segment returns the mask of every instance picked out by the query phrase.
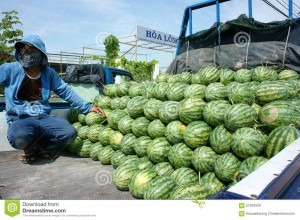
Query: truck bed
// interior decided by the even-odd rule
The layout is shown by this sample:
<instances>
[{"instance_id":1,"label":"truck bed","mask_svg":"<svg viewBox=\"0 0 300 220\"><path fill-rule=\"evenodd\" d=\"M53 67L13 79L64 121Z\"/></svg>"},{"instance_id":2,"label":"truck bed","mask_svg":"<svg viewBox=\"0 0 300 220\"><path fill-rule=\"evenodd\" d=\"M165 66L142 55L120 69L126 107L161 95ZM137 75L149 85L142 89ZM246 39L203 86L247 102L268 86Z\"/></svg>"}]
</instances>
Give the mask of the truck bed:
<instances>
[{"instance_id":1,"label":"truck bed","mask_svg":"<svg viewBox=\"0 0 300 220\"><path fill-rule=\"evenodd\" d=\"M2 151L0 154L0 199L20 199L24 200L47 199L62 200L66 199L79 200L115 200L113 199L123 200L134 199L129 192L121 191L117 190L112 181L112 175L114 168L110 165L101 165L99 161L94 161L89 158L81 158L67 152L63 152L55 161L47 159L40 160L30 165L18 162L21 151Z\"/></svg>"}]
</instances>

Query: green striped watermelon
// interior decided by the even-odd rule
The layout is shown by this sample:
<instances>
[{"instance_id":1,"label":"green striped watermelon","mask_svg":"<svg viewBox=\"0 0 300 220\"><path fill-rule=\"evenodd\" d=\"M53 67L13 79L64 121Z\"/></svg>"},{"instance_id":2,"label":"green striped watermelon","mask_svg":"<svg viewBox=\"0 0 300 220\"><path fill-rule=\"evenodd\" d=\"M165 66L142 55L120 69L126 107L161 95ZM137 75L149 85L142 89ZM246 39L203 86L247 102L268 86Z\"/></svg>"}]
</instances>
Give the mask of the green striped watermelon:
<instances>
[{"instance_id":1,"label":"green striped watermelon","mask_svg":"<svg viewBox=\"0 0 300 220\"><path fill-rule=\"evenodd\" d=\"M160 120L165 124L169 124L170 122L178 120L179 116L179 102L173 101L166 101L165 103L164 101L160 108L158 113L159 117Z\"/></svg>"},{"instance_id":2,"label":"green striped watermelon","mask_svg":"<svg viewBox=\"0 0 300 220\"><path fill-rule=\"evenodd\" d=\"M192 98L187 98L183 100L179 103L179 118L183 123L188 124L194 121L203 119L203 112L206 105L206 104L201 98L195 97L190 97Z\"/></svg>"},{"instance_id":3,"label":"green striped watermelon","mask_svg":"<svg viewBox=\"0 0 300 220\"><path fill-rule=\"evenodd\" d=\"M181 77L178 73L177 75L170 75L170 76L167 82L167 83L171 84L169 83L181 83L182 81L181 82Z\"/></svg>"},{"instance_id":4,"label":"green striped watermelon","mask_svg":"<svg viewBox=\"0 0 300 220\"><path fill-rule=\"evenodd\" d=\"M103 145L99 142L95 142L97 143L93 143L91 147L91 151L90 156L93 160L98 160L98 156L99 152L103 149Z\"/></svg>"},{"instance_id":5,"label":"green striped watermelon","mask_svg":"<svg viewBox=\"0 0 300 220\"><path fill-rule=\"evenodd\" d=\"M180 74L181 82L185 84L191 84L192 74L189 72L183 72L181 73Z\"/></svg>"},{"instance_id":6,"label":"green striped watermelon","mask_svg":"<svg viewBox=\"0 0 300 220\"><path fill-rule=\"evenodd\" d=\"M267 158L271 158L274 156L287 146L293 142L300 137L300 132L297 128L290 126L280 126L282 127L275 128L269 135L267 139L266 150L266 154Z\"/></svg>"},{"instance_id":7,"label":"green striped watermelon","mask_svg":"<svg viewBox=\"0 0 300 220\"><path fill-rule=\"evenodd\" d=\"M224 116L224 122L226 127L231 130L234 131L240 128L245 127L251 127L254 125L256 117L256 113L255 109L250 106L246 104L234 104L226 109Z\"/></svg>"},{"instance_id":8,"label":"green striped watermelon","mask_svg":"<svg viewBox=\"0 0 300 220\"><path fill-rule=\"evenodd\" d=\"M261 66L257 67L252 70L252 81L256 81L260 82L265 81L273 81L278 79L278 75L276 71L273 69L267 67Z\"/></svg>"},{"instance_id":9,"label":"green striped watermelon","mask_svg":"<svg viewBox=\"0 0 300 220\"><path fill-rule=\"evenodd\" d=\"M204 121L210 125L211 126L215 126L213 127L220 125L224 123L223 118L224 120L224 114L226 109L231 106L228 101L222 100L218 100L216 101L212 101L207 104L204 109L203 112Z\"/></svg>"},{"instance_id":10,"label":"green striped watermelon","mask_svg":"<svg viewBox=\"0 0 300 220\"><path fill-rule=\"evenodd\" d=\"M74 124L76 122L78 122L78 115L81 113L80 110L74 108L70 108L67 113L67 118L69 122L69 123Z\"/></svg>"},{"instance_id":11,"label":"green striped watermelon","mask_svg":"<svg viewBox=\"0 0 300 220\"><path fill-rule=\"evenodd\" d=\"M278 79L281 80L298 80L299 78L299 76L297 72L292 70L284 70L280 72L278 76Z\"/></svg>"},{"instance_id":12,"label":"green striped watermelon","mask_svg":"<svg viewBox=\"0 0 300 220\"><path fill-rule=\"evenodd\" d=\"M192 158L193 152L186 144L182 143L178 143L178 144L173 145L170 149L168 156L169 161L173 167L174 167L177 169L181 167L188 167L193 163L191 162Z\"/></svg>"},{"instance_id":13,"label":"green striped watermelon","mask_svg":"<svg viewBox=\"0 0 300 220\"><path fill-rule=\"evenodd\" d=\"M104 86L104 90L103 91L104 95L108 96L112 98L117 96L116 89L116 85L114 84L108 84Z\"/></svg>"},{"instance_id":14,"label":"green striped watermelon","mask_svg":"<svg viewBox=\"0 0 300 220\"><path fill-rule=\"evenodd\" d=\"M219 69L220 77L220 81L223 85L227 85L231 82L234 81L234 77L235 73L233 70L227 69L221 69L220 71Z\"/></svg>"},{"instance_id":15,"label":"green striped watermelon","mask_svg":"<svg viewBox=\"0 0 300 220\"><path fill-rule=\"evenodd\" d=\"M201 84L200 76L202 76L200 74L202 70L201 68L198 72L192 75L191 82L193 84Z\"/></svg>"},{"instance_id":16,"label":"green striped watermelon","mask_svg":"<svg viewBox=\"0 0 300 220\"><path fill-rule=\"evenodd\" d=\"M129 89L129 93L128 91L130 97L133 98L137 96L142 96L142 92L144 87L143 85L138 83L134 83L134 85L133 83Z\"/></svg>"},{"instance_id":17,"label":"green striped watermelon","mask_svg":"<svg viewBox=\"0 0 300 220\"><path fill-rule=\"evenodd\" d=\"M196 121L191 123L187 126L187 127L184 133L184 141L189 147L194 148L207 145L208 143L211 131L211 129L205 122L201 121Z\"/></svg>"},{"instance_id":18,"label":"green striped watermelon","mask_svg":"<svg viewBox=\"0 0 300 220\"><path fill-rule=\"evenodd\" d=\"M229 152L220 156L216 161L214 168L216 175L220 180L228 182L232 181L234 177L234 175L239 168L241 163L238 158L233 155L233 154Z\"/></svg>"},{"instance_id":19,"label":"green striped watermelon","mask_svg":"<svg viewBox=\"0 0 300 220\"><path fill-rule=\"evenodd\" d=\"M148 146L152 140L150 137L146 136L142 136L138 138L135 141L134 145L134 149L137 155L141 157L147 156L147 150Z\"/></svg>"},{"instance_id":20,"label":"green striped watermelon","mask_svg":"<svg viewBox=\"0 0 300 220\"><path fill-rule=\"evenodd\" d=\"M149 82L144 82L144 87L142 93L143 97L148 98L146 99L155 98L155 92L156 84L153 82L147 81Z\"/></svg>"},{"instance_id":21,"label":"green striped watermelon","mask_svg":"<svg viewBox=\"0 0 300 220\"><path fill-rule=\"evenodd\" d=\"M149 136L153 139L160 137L165 137L166 126L158 119L155 120L151 122L150 123L148 127L148 132Z\"/></svg>"},{"instance_id":22,"label":"green striped watermelon","mask_svg":"<svg viewBox=\"0 0 300 220\"><path fill-rule=\"evenodd\" d=\"M174 169L169 162L161 162L154 165L153 169L157 174L159 176L170 176L174 171Z\"/></svg>"},{"instance_id":23,"label":"green striped watermelon","mask_svg":"<svg viewBox=\"0 0 300 220\"><path fill-rule=\"evenodd\" d=\"M88 139L88 136L89 126L81 126L83 127L79 128L78 133L78 135L82 141L83 140Z\"/></svg>"},{"instance_id":24,"label":"green striped watermelon","mask_svg":"<svg viewBox=\"0 0 300 220\"><path fill-rule=\"evenodd\" d=\"M117 96L121 97L124 96L128 95L129 89L130 88L130 84L127 82L122 82L118 84L116 84L116 88Z\"/></svg>"},{"instance_id":25,"label":"green striped watermelon","mask_svg":"<svg viewBox=\"0 0 300 220\"><path fill-rule=\"evenodd\" d=\"M236 71L234 75L234 80L241 83L248 82L250 82L252 78L252 71L247 69L241 69L237 71Z\"/></svg>"},{"instance_id":26,"label":"green striped watermelon","mask_svg":"<svg viewBox=\"0 0 300 220\"><path fill-rule=\"evenodd\" d=\"M127 134L132 133L132 123L134 122L134 118L133 120L130 116L125 116L121 118L118 123L118 128L122 133L126 135Z\"/></svg>"},{"instance_id":27,"label":"green striped watermelon","mask_svg":"<svg viewBox=\"0 0 300 220\"><path fill-rule=\"evenodd\" d=\"M202 176L200 180L200 183L207 187L207 188L209 192L210 196L212 196L216 194L224 188L225 186L216 176L214 172L209 172Z\"/></svg>"},{"instance_id":28,"label":"green striped watermelon","mask_svg":"<svg viewBox=\"0 0 300 220\"><path fill-rule=\"evenodd\" d=\"M96 142L100 141L98 139L98 138L100 131L101 133L103 129L104 130L105 127L103 125L97 124L93 124L95 125L90 126L88 130L87 136L90 141L95 143Z\"/></svg>"},{"instance_id":29,"label":"green striped watermelon","mask_svg":"<svg viewBox=\"0 0 300 220\"><path fill-rule=\"evenodd\" d=\"M176 83L171 85L170 84L169 89L167 93L167 96L169 101L180 101L184 99L184 94L185 90L187 87L187 85L185 84L180 83Z\"/></svg>"},{"instance_id":30,"label":"green striped watermelon","mask_svg":"<svg viewBox=\"0 0 300 220\"><path fill-rule=\"evenodd\" d=\"M197 173L192 169L187 167L182 167L180 168L175 170L171 175L172 179L173 178L177 185L182 185L190 183L197 183L199 181L199 177Z\"/></svg>"},{"instance_id":31,"label":"green striped watermelon","mask_svg":"<svg viewBox=\"0 0 300 220\"><path fill-rule=\"evenodd\" d=\"M161 73L157 75L155 79L155 80L157 83L168 82L168 78L169 79L171 75L170 75L166 73Z\"/></svg>"},{"instance_id":32,"label":"green striped watermelon","mask_svg":"<svg viewBox=\"0 0 300 220\"><path fill-rule=\"evenodd\" d=\"M157 84L157 85L155 89L155 98L162 101L167 101L168 99L167 95L169 87L169 84L167 83L161 83Z\"/></svg>"},{"instance_id":33,"label":"green striped watermelon","mask_svg":"<svg viewBox=\"0 0 300 220\"><path fill-rule=\"evenodd\" d=\"M123 117L127 115L126 111L124 110L116 109L112 111L107 118L107 121L109 125L112 129L118 129L118 123Z\"/></svg>"},{"instance_id":34,"label":"green striped watermelon","mask_svg":"<svg viewBox=\"0 0 300 220\"><path fill-rule=\"evenodd\" d=\"M154 165L153 164L147 156L141 158L136 162L136 166L137 165L139 170L150 168L153 168Z\"/></svg>"},{"instance_id":35,"label":"green striped watermelon","mask_svg":"<svg viewBox=\"0 0 300 220\"><path fill-rule=\"evenodd\" d=\"M231 151L232 143L232 136L230 132L226 130L225 126L223 125L219 125L211 132L209 141L210 141L211 148L218 154L223 154L227 152Z\"/></svg>"},{"instance_id":36,"label":"green striped watermelon","mask_svg":"<svg viewBox=\"0 0 300 220\"><path fill-rule=\"evenodd\" d=\"M177 200L192 200L207 199L210 197L210 193L205 185L197 183L187 183L189 184L180 185L175 187L170 196L170 199Z\"/></svg>"},{"instance_id":37,"label":"green striped watermelon","mask_svg":"<svg viewBox=\"0 0 300 220\"><path fill-rule=\"evenodd\" d=\"M148 127L150 123L150 121L145 117L140 117L136 119L135 119L133 123L132 124L132 130L133 134L137 137L146 136L148 136Z\"/></svg>"},{"instance_id":38,"label":"green striped watermelon","mask_svg":"<svg viewBox=\"0 0 300 220\"><path fill-rule=\"evenodd\" d=\"M257 169L261 166L268 161L268 159L260 156L252 156L244 160L241 164L237 176L238 174L238 180L240 180L244 178Z\"/></svg>"},{"instance_id":39,"label":"green striped watermelon","mask_svg":"<svg viewBox=\"0 0 300 220\"><path fill-rule=\"evenodd\" d=\"M119 162L119 166L125 165L128 164L133 164L138 168L137 162L141 159L136 155L126 155L125 157L121 158Z\"/></svg>"},{"instance_id":40,"label":"green striped watermelon","mask_svg":"<svg viewBox=\"0 0 300 220\"><path fill-rule=\"evenodd\" d=\"M235 82L231 82L225 87L227 88L227 92L229 93L234 89L242 85L242 83Z\"/></svg>"},{"instance_id":41,"label":"green striped watermelon","mask_svg":"<svg viewBox=\"0 0 300 220\"><path fill-rule=\"evenodd\" d=\"M90 153L92 148L92 144L93 144L90 140L86 139L87 140L83 140L83 143L81 147L79 148L77 148L77 152L78 156L85 158L86 158L90 157Z\"/></svg>"},{"instance_id":42,"label":"green striped watermelon","mask_svg":"<svg viewBox=\"0 0 300 220\"><path fill-rule=\"evenodd\" d=\"M149 100L144 107L144 115L150 120L154 120L159 118L158 113L160 108L162 104L162 102L158 100Z\"/></svg>"},{"instance_id":43,"label":"green striped watermelon","mask_svg":"<svg viewBox=\"0 0 300 220\"><path fill-rule=\"evenodd\" d=\"M114 98L111 100L111 109L113 110L120 109L120 98L118 97Z\"/></svg>"},{"instance_id":44,"label":"green striped watermelon","mask_svg":"<svg viewBox=\"0 0 300 220\"><path fill-rule=\"evenodd\" d=\"M97 95L94 100L94 102L93 100L94 106L95 106L103 108L110 108L111 104L111 98L108 96L101 95Z\"/></svg>"},{"instance_id":45,"label":"green striped watermelon","mask_svg":"<svg viewBox=\"0 0 300 220\"><path fill-rule=\"evenodd\" d=\"M135 141L136 141L136 137L132 134L128 134L124 136L121 143L121 151L127 155L135 155L136 153L134 149Z\"/></svg>"},{"instance_id":46,"label":"green striped watermelon","mask_svg":"<svg viewBox=\"0 0 300 220\"><path fill-rule=\"evenodd\" d=\"M78 120L82 125L86 125L85 116L84 114L79 114L78 116Z\"/></svg>"},{"instance_id":47,"label":"green striped watermelon","mask_svg":"<svg viewBox=\"0 0 300 220\"><path fill-rule=\"evenodd\" d=\"M167 162L168 160L168 154L171 146L167 140L166 138L160 137L162 138L157 138L153 140L148 144L147 151L147 155L152 162L156 163L163 162Z\"/></svg>"},{"instance_id":48,"label":"green striped watermelon","mask_svg":"<svg viewBox=\"0 0 300 220\"><path fill-rule=\"evenodd\" d=\"M266 140L265 136L259 131L252 128L250 128L244 127L246 128L241 128L235 131L233 135L232 136L233 139L232 144L232 149L236 155L242 158L247 158L251 156L258 156L262 154L265 148Z\"/></svg>"},{"instance_id":49,"label":"green striped watermelon","mask_svg":"<svg viewBox=\"0 0 300 220\"><path fill-rule=\"evenodd\" d=\"M227 100L228 98L228 94L226 86L225 86L221 83L212 83L208 85L205 91L205 99L208 101L223 100Z\"/></svg>"},{"instance_id":50,"label":"green striped watermelon","mask_svg":"<svg viewBox=\"0 0 300 220\"><path fill-rule=\"evenodd\" d=\"M298 81L294 80L279 80L278 82L282 83L283 85L287 87L289 95L289 97L290 99L297 98L300 93L299 94L299 90Z\"/></svg>"},{"instance_id":51,"label":"green striped watermelon","mask_svg":"<svg viewBox=\"0 0 300 220\"><path fill-rule=\"evenodd\" d=\"M128 96L124 96L120 98L119 108L123 110L125 110L127 107L128 102L130 101L130 97Z\"/></svg>"},{"instance_id":52,"label":"green striped watermelon","mask_svg":"<svg viewBox=\"0 0 300 220\"><path fill-rule=\"evenodd\" d=\"M110 145L113 149L114 150L120 150L121 148L121 143L123 138L123 134L122 133L118 131L114 131L111 135L109 139Z\"/></svg>"},{"instance_id":53,"label":"green striped watermelon","mask_svg":"<svg viewBox=\"0 0 300 220\"><path fill-rule=\"evenodd\" d=\"M123 165L119 165L115 171L113 173L113 182L118 190L127 191L129 190L129 184L132 177L138 170L137 166L134 164L125 164Z\"/></svg>"},{"instance_id":54,"label":"green striped watermelon","mask_svg":"<svg viewBox=\"0 0 300 220\"><path fill-rule=\"evenodd\" d=\"M150 181L149 183L144 190L144 199L168 199L170 196L172 190L176 185L176 184L172 178L168 176L164 176L162 177L158 177Z\"/></svg>"},{"instance_id":55,"label":"green striped watermelon","mask_svg":"<svg viewBox=\"0 0 300 220\"><path fill-rule=\"evenodd\" d=\"M67 149L72 153L77 153L78 150L82 147L83 143L83 141L77 136L75 140L71 143L68 145L67 144Z\"/></svg>"},{"instance_id":56,"label":"green striped watermelon","mask_svg":"<svg viewBox=\"0 0 300 220\"><path fill-rule=\"evenodd\" d=\"M210 147L204 146L202 147L200 147L194 150L192 157L192 161L191 161L194 168L202 174L215 171L214 170L214 166L216 159L217 161L218 156Z\"/></svg>"},{"instance_id":57,"label":"green striped watermelon","mask_svg":"<svg viewBox=\"0 0 300 220\"><path fill-rule=\"evenodd\" d=\"M150 181L157 177L157 176L156 172L152 169L144 169L136 172L132 177L129 183L129 190L134 198L144 198L144 196L145 188L149 185Z\"/></svg>"},{"instance_id":58,"label":"green striped watermelon","mask_svg":"<svg viewBox=\"0 0 300 220\"><path fill-rule=\"evenodd\" d=\"M78 133L79 128L81 128L83 126L80 122L76 122L71 125L75 128L75 129Z\"/></svg>"},{"instance_id":59,"label":"green striped watermelon","mask_svg":"<svg viewBox=\"0 0 300 220\"><path fill-rule=\"evenodd\" d=\"M190 85L186 87L184 94L184 98L199 97L197 98L204 99L205 95L206 86L197 84L192 84L194 85Z\"/></svg>"},{"instance_id":60,"label":"green striped watermelon","mask_svg":"<svg viewBox=\"0 0 300 220\"><path fill-rule=\"evenodd\" d=\"M133 119L144 116L144 107L148 101L149 100L144 97L140 96L138 96L133 98L128 102L127 107L127 111L130 117L135 118Z\"/></svg>"},{"instance_id":61,"label":"green striped watermelon","mask_svg":"<svg viewBox=\"0 0 300 220\"><path fill-rule=\"evenodd\" d=\"M220 78L220 74L219 70L215 67L205 67L200 73L200 84L207 85L212 84L210 83L218 82Z\"/></svg>"},{"instance_id":62,"label":"green striped watermelon","mask_svg":"<svg viewBox=\"0 0 300 220\"><path fill-rule=\"evenodd\" d=\"M260 84L260 82L254 81L250 81L252 82L243 83L243 85L247 85L249 89L253 92L254 92L258 89L257 88Z\"/></svg>"},{"instance_id":63,"label":"green striped watermelon","mask_svg":"<svg viewBox=\"0 0 300 220\"><path fill-rule=\"evenodd\" d=\"M114 130L109 127L105 128L99 133L98 138L99 142L104 146L106 146L110 144L110 137L114 132Z\"/></svg>"},{"instance_id":64,"label":"green striped watermelon","mask_svg":"<svg viewBox=\"0 0 300 220\"><path fill-rule=\"evenodd\" d=\"M175 144L179 143L183 141L183 135L186 128L186 125L179 121L173 121L168 124L165 131L165 136L168 141L173 144Z\"/></svg>"},{"instance_id":65,"label":"green striped watermelon","mask_svg":"<svg viewBox=\"0 0 300 220\"><path fill-rule=\"evenodd\" d=\"M119 166L121 159L125 157L126 155L120 150L116 150L112 155L111 159L111 163L112 165L115 169Z\"/></svg>"},{"instance_id":66,"label":"green striped watermelon","mask_svg":"<svg viewBox=\"0 0 300 220\"><path fill-rule=\"evenodd\" d=\"M115 152L112 147L108 145L109 146L104 147L100 152L98 155L98 158L101 163L101 164L106 165L110 165L111 163L111 158L114 152Z\"/></svg>"},{"instance_id":67,"label":"green striped watermelon","mask_svg":"<svg viewBox=\"0 0 300 220\"><path fill-rule=\"evenodd\" d=\"M106 118L104 117L100 114L94 112L90 112L86 115L85 120L87 125L90 126L96 124L102 124L105 120Z\"/></svg>"},{"instance_id":68,"label":"green striped watermelon","mask_svg":"<svg viewBox=\"0 0 300 220\"><path fill-rule=\"evenodd\" d=\"M251 105L254 101L255 94L254 96L254 94L250 88L247 84L241 84L240 86L232 88L228 94L228 98L229 100L232 104L236 104L240 103L247 104Z\"/></svg>"}]
</instances>

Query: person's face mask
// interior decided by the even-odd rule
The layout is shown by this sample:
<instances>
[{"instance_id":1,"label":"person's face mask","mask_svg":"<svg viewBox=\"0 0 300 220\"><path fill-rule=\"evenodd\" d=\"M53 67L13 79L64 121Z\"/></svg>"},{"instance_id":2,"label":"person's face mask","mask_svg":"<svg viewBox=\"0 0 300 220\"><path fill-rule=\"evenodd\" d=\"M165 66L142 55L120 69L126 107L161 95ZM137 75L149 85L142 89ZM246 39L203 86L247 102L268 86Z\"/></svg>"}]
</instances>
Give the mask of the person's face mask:
<instances>
[{"instance_id":1,"label":"person's face mask","mask_svg":"<svg viewBox=\"0 0 300 220\"><path fill-rule=\"evenodd\" d=\"M43 60L43 54L39 51L33 51L27 52L26 50L26 52L18 54L18 59L22 66L26 68L30 68L35 67L41 64L42 64Z\"/></svg>"}]
</instances>

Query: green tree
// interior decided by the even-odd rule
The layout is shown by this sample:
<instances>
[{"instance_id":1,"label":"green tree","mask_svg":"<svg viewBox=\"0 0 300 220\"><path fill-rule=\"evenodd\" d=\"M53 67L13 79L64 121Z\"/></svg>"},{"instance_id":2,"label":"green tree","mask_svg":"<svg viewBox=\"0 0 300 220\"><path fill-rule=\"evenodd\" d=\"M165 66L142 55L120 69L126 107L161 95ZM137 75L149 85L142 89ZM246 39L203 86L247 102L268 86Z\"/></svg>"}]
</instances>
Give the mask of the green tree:
<instances>
[{"instance_id":1,"label":"green tree","mask_svg":"<svg viewBox=\"0 0 300 220\"><path fill-rule=\"evenodd\" d=\"M109 66L116 67L116 64L115 59L118 58L118 54L120 50L119 41L114 35L110 35L106 37L104 41L106 56L108 58L108 62L107 63Z\"/></svg>"},{"instance_id":2,"label":"green tree","mask_svg":"<svg viewBox=\"0 0 300 220\"><path fill-rule=\"evenodd\" d=\"M15 29L15 25L22 25L22 24L19 20L18 16L18 12L14 10L13 10L9 12L1 12L4 16L1 21L0 24L0 64L4 63L5 62L10 62L13 60L6 56L11 54L13 54L12 53L14 49L14 43L20 40L21 39L23 35L23 31L19 29Z\"/></svg>"}]
</instances>

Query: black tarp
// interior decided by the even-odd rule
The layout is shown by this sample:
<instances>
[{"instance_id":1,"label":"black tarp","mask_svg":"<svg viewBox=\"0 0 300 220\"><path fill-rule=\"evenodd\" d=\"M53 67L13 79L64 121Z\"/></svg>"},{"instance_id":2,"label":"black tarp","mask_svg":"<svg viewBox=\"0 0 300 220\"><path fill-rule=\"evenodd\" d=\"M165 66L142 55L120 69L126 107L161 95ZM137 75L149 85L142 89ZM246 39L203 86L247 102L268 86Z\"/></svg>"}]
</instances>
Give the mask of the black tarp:
<instances>
[{"instance_id":1,"label":"black tarp","mask_svg":"<svg viewBox=\"0 0 300 220\"><path fill-rule=\"evenodd\" d=\"M263 64L272 65L276 65L280 69L285 68L292 69L300 73L300 20L287 20L278 22L262 23L249 18L245 15L241 15L237 19L220 24L215 24L209 29L201 31L187 37L180 39L180 45L177 57L173 61L167 70L168 73L175 74L185 71L199 71L202 67L211 66L227 67L235 70L243 68L252 68Z\"/></svg>"}]
</instances>

